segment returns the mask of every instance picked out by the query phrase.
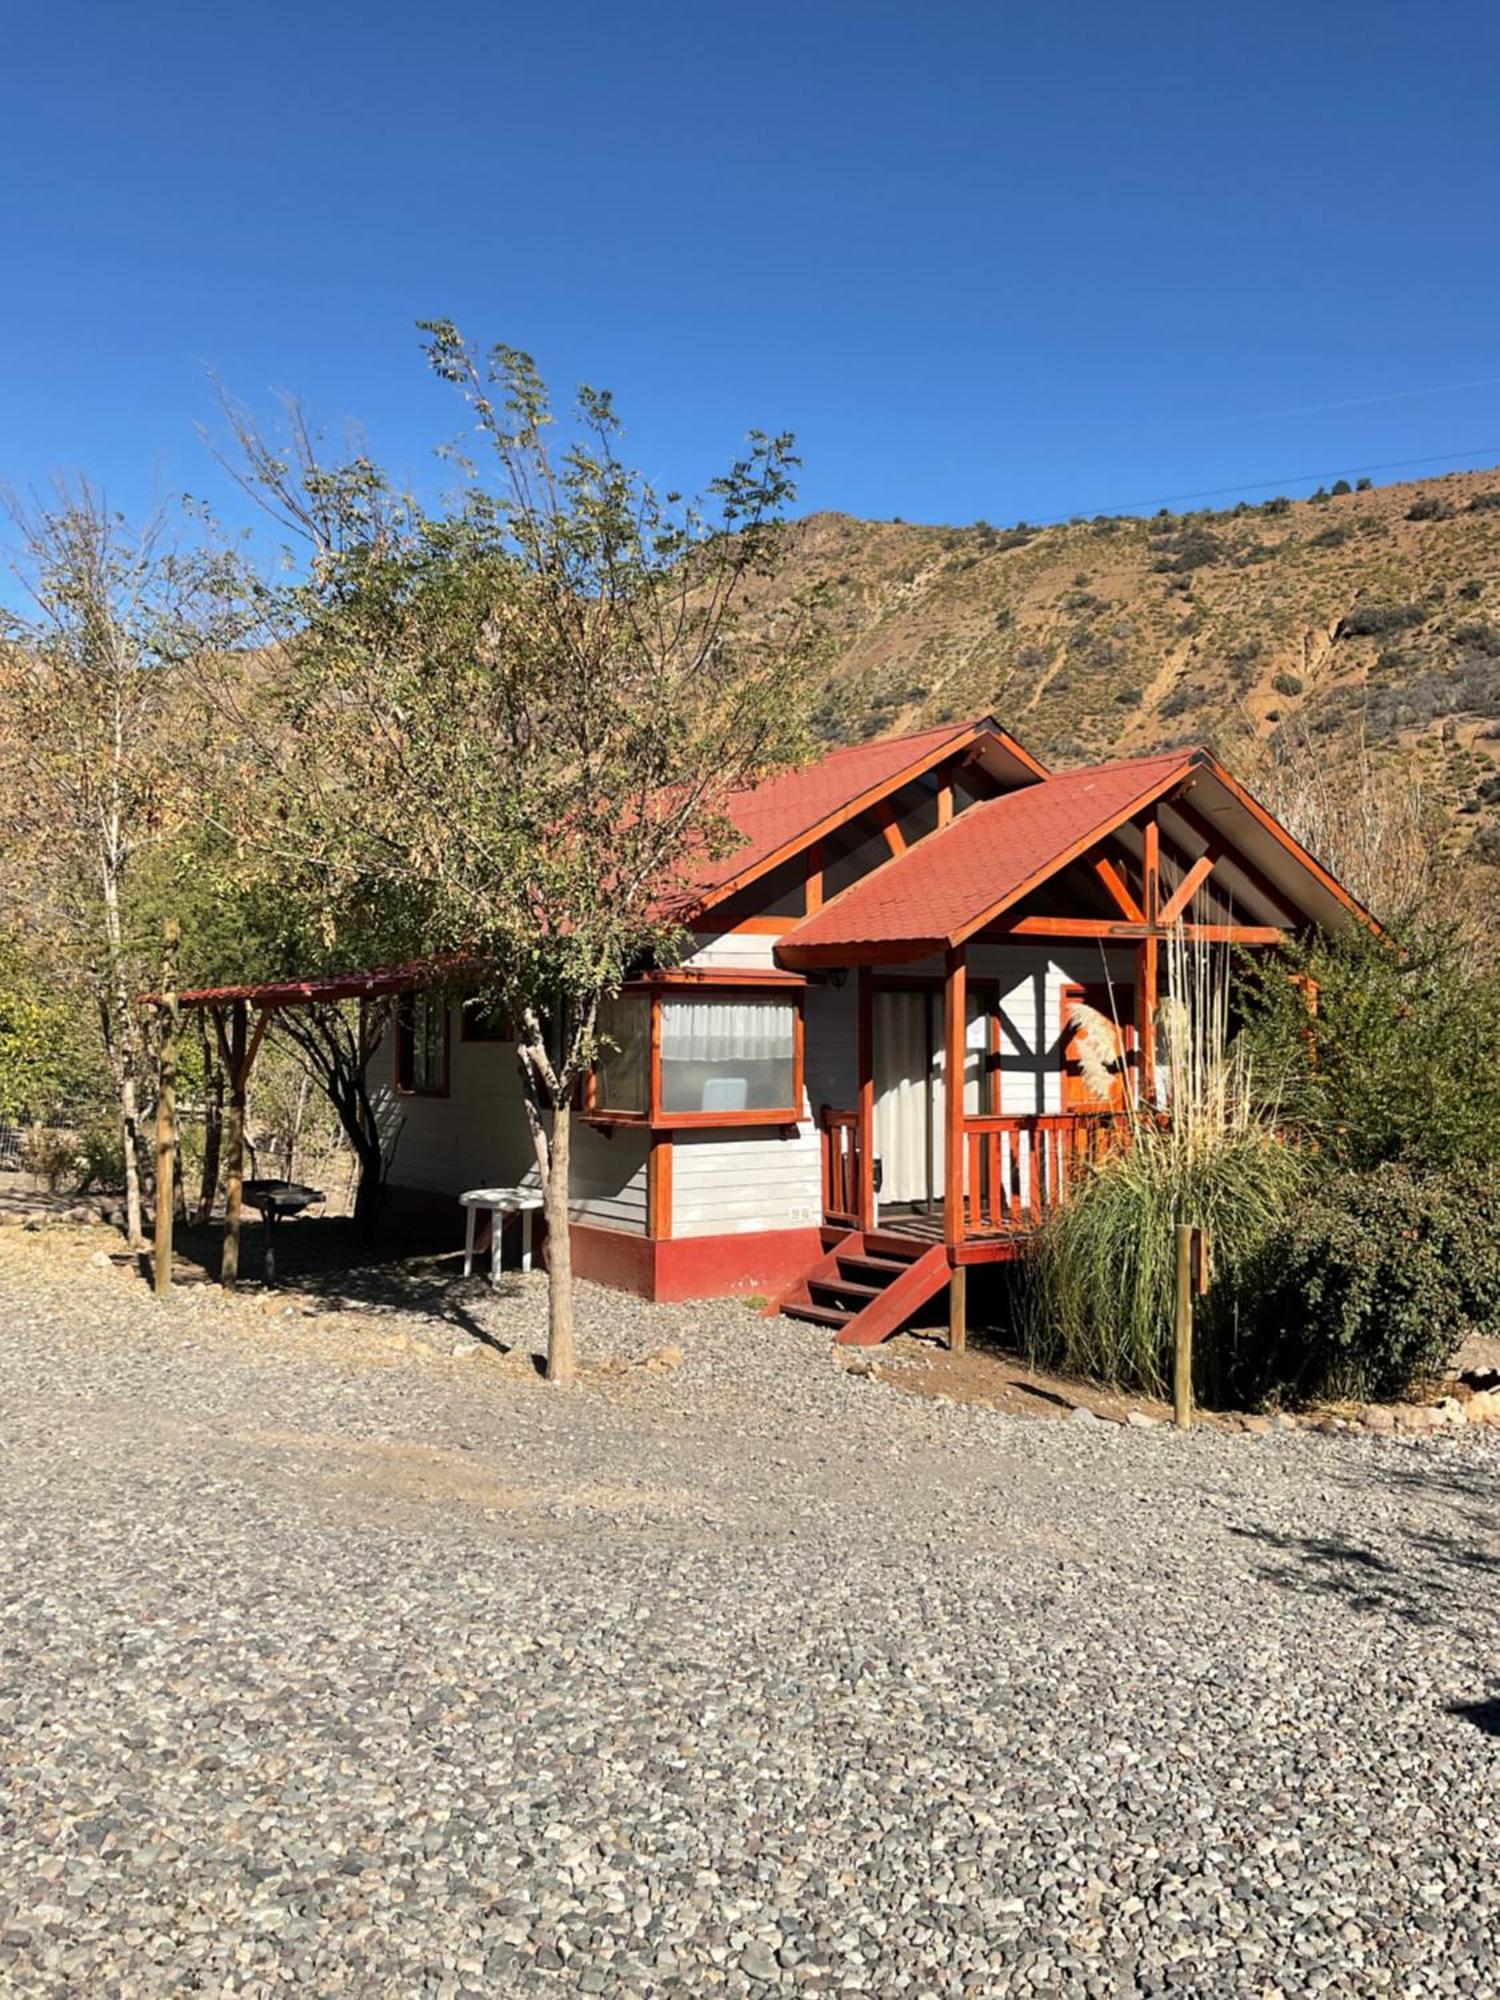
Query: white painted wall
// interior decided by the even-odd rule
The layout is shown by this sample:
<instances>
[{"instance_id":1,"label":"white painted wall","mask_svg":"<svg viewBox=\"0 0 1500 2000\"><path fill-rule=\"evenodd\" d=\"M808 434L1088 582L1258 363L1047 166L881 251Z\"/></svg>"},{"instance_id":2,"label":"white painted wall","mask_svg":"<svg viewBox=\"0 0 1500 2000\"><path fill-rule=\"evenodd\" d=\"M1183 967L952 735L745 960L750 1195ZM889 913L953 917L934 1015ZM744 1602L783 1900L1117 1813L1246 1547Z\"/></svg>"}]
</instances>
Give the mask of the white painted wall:
<instances>
[{"instance_id":1,"label":"white painted wall","mask_svg":"<svg viewBox=\"0 0 1500 2000\"><path fill-rule=\"evenodd\" d=\"M969 948L968 967L971 978L998 978L1001 986L1001 1111L1010 1116L1061 1110L1061 1069L1057 1045L1061 1027L1061 992L1066 985L1113 983L1120 993L1121 1019L1129 1018L1135 974L1134 953L1128 949L1103 952L1097 944L1081 941L1074 945L976 943Z\"/></svg>"},{"instance_id":2,"label":"white painted wall","mask_svg":"<svg viewBox=\"0 0 1500 2000\"><path fill-rule=\"evenodd\" d=\"M371 1065L372 1096L385 1140L390 1186L454 1197L469 1188L485 1186L538 1186L538 1173L522 1100L513 1044L461 1041L455 1017L451 1022L449 1093L446 1097L403 1097L394 1090L395 1035L388 1032ZM647 1135L637 1128L618 1126L607 1134L576 1119L573 1126L573 1212L576 1218L645 1234Z\"/></svg>"}]
</instances>

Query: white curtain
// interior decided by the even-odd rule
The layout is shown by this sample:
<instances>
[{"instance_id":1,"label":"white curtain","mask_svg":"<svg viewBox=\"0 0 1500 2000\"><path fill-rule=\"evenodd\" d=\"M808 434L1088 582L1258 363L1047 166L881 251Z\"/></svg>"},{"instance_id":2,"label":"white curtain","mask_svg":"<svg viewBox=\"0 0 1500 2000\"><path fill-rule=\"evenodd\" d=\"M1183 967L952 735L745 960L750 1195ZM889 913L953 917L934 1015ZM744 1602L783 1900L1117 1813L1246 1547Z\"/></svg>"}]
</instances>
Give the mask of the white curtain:
<instances>
[{"instance_id":1,"label":"white curtain","mask_svg":"<svg viewBox=\"0 0 1500 2000\"><path fill-rule=\"evenodd\" d=\"M721 1063L729 1067L744 1062L791 1061L794 1049L794 1004L783 999L737 998L727 999L666 1000L662 1006L661 1049L663 1062Z\"/></svg>"}]
</instances>

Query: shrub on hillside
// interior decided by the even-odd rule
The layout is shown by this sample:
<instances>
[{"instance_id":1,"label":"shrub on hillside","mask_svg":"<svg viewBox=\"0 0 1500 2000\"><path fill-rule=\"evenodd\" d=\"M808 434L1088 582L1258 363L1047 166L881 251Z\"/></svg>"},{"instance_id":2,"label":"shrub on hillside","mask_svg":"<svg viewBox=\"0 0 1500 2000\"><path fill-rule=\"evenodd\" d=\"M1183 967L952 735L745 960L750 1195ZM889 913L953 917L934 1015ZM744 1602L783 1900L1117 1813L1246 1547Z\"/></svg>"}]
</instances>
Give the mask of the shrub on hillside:
<instances>
[{"instance_id":1,"label":"shrub on hillside","mask_svg":"<svg viewBox=\"0 0 1500 2000\"><path fill-rule=\"evenodd\" d=\"M1414 627L1424 623L1427 614L1425 605L1417 603L1398 603L1390 604L1365 603L1355 605L1340 622L1337 634L1340 638L1354 636L1378 636L1385 633Z\"/></svg>"},{"instance_id":2,"label":"shrub on hillside","mask_svg":"<svg viewBox=\"0 0 1500 2000\"><path fill-rule=\"evenodd\" d=\"M1412 503L1406 514L1406 520L1414 522L1420 522L1445 519L1449 517L1453 510L1449 503L1435 496L1423 496Z\"/></svg>"},{"instance_id":3,"label":"shrub on hillside","mask_svg":"<svg viewBox=\"0 0 1500 2000\"><path fill-rule=\"evenodd\" d=\"M1472 498L1469 504L1469 511L1484 511L1500 509L1500 489L1480 492Z\"/></svg>"},{"instance_id":4,"label":"shrub on hillside","mask_svg":"<svg viewBox=\"0 0 1500 2000\"><path fill-rule=\"evenodd\" d=\"M1319 1398L1378 1400L1397 1398L1442 1376L1465 1337L1500 1333L1500 1177L1459 1172L1421 1174L1395 1162L1368 1172L1341 1171L1318 1177L1241 1277L1240 1326L1233 1357L1234 1387L1246 1399L1292 1403Z\"/></svg>"},{"instance_id":5,"label":"shrub on hillside","mask_svg":"<svg viewBox=\"0 0 1500 2000\"><path fill-rule=\"evenodd\" d=\"M1290 697L1294 697L1302 693L1304 684L1300 676L1290 672L1283 671L1276 674L1272 682L1273 689L1278 693Z\"/></svg>"}]
</instances>

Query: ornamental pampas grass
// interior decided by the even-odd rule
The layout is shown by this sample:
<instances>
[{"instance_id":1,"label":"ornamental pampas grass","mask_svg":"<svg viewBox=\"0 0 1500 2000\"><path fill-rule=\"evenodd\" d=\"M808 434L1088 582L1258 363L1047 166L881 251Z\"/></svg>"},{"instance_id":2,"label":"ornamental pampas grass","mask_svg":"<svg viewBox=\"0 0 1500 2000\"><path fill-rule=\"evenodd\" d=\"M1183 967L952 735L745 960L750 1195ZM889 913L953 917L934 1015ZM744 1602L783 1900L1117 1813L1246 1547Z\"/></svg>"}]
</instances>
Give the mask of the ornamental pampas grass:
<instances>
[{"instance_id":1,"label":"ornamental pampas grass","mask_svg":"<svg viewBox=\"0 0 1500 2000\"><path fill-rule=\"evenodd\" d=\"M1129 1106L1129 1143L1104 1158L1046 1220L1033 1255L1022 1264L1023 1323L1028 1350L1036 1359L1109 1384L1164 1395L1170 1379L1175 1263L1174 1224L1197 1223L1209 1231L1215 1273L1196 1348L1200 1393L1223 1394L1230 1380L1239 1333L1234 1280L1286 1211L1300 1181L1301 1158L1277 1138L1273 1110L1256 1100L1247 1053L1230 1035L1229 964L1221 949L1185 940L1179 933L1167 942L1164 993L1158 1014L1157 1104ZM1080 1018L1077 1055L1093 1089L1086 1048L1103 1043Z\"/></svg>"}]
</instances>

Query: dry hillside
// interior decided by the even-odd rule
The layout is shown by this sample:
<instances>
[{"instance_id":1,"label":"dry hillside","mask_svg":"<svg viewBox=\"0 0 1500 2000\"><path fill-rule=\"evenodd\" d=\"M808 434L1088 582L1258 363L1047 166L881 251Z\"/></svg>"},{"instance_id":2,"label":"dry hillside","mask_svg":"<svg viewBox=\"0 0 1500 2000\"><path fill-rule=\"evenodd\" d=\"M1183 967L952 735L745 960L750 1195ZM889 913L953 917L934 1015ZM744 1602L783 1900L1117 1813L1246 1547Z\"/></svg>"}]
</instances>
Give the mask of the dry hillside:
<instances>
[{"instance_id":1,"label":"dry hillside","mask_svg":"<svg viewBox=\"0 0 1500 2000\"><path fill-rule=\"evenodd\" d=\"M1415 759L1473 853L1500 859L1500 469L1290 502L1143 519L1110 516L1040 529L942 528L820 514L801 523L791 585L829 584L838 644L818 727L830 739L853 738L990 709L1041 755L1065 763L1186 741L1205 741L1242 756L1252 735L1270 751L1293 738L1324 745L1333 759L1361 741L1375 758Z\"/></svg>"}]
</instances>

